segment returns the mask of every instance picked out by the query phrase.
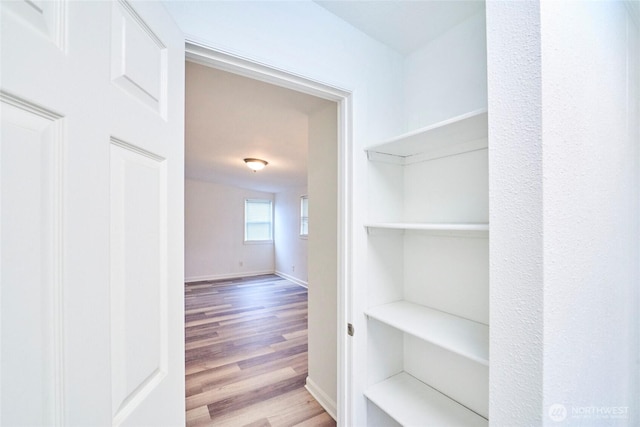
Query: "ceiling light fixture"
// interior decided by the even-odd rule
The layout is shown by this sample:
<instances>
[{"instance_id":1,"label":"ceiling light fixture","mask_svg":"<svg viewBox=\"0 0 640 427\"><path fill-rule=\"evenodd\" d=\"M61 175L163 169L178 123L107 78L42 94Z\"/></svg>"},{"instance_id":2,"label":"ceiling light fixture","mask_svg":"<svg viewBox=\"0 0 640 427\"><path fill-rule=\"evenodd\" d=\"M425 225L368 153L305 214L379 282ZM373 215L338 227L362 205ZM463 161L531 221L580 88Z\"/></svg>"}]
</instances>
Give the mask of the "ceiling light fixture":
<instances>
[{"instance_id":1,"label":"ceiling light fixture","mask_svg":"<svg viewBox=\"0 0 640 427\"><path fill-rule=\"evenodd\" d=\"M254 171L255 172L264 168L268 163L267 161L255 158L245 158L244 161L248 167Z\"/></svg>"}]
</instances>

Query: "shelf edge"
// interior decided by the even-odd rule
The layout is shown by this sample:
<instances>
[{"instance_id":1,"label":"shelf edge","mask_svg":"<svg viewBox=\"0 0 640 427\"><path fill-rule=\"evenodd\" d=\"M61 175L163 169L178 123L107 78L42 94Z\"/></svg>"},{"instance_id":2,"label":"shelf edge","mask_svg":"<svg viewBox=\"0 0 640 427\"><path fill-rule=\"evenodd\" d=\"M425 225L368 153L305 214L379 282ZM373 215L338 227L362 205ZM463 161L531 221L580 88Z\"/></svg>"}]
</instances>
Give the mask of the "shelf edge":
<instances>
[{"instance_id":1,"label":"shelf edge","mask_svg":"<svg viewBox=\"0 0 640 427\"><path fill-rule=\"evenodd\" d=\"M395 322L392 322L370 311L382 306L376 306L372 308L364 310L364 314L368 317L392 327L402 332L414 336L419 339L456 354L470 360L485 366L489 366L489 357L485 358L475 354L457 349L456 346L448 345L415 333ZM477 323L484 326L489 330L489 326L483 324L432 308L421 306L428 310L439 312L457 319L472 323ZM388 304L383 304L383 306Z\"/></svg>"},{"instance_id":2,"label":"shelf edge","mask_svg":"<svg viewBox=\"0 0 640 427\"><path fill-rule=\"evenodd\" d=\"M441 231L457 231L480 232L489 231L489 223L415 223L393 222L380 222L378 223L366 223L363 225L367 228L394 229L407 230Z\"/></svg>"},{"instance_id":3,"label":"shelf edge","mask_svg":"<svg viewBox=\"0 0 640 427\"><path fill-rule=\"evenodd\" d=\"M384 150L385 146L397 144L402 144L402 141L406 141L421 135L427 135L432 132L437 132L459 123L479 117L488 115L488 108L482 108L433 124L429 125L365 147L365 152L375 152L394 156L398 156L404 159L423 153L419 152L408 154L402 154L390 152L394 150ZM468 142L474 142L479 140L483 140L487 138L487 127L485 123L484 131L476 133L476 135L468 139ZM446 150L451 149L461 144L455 144L450 147L440 147L435 150ZM465 151L471 151L478 149L476 143L474 148L470 148ZM430 152L428 149L423 152ZM443 156L442 153L439 157Z\"/></svg>"},{"instance_id":4,"label":"shelf edge","mask_svg":"<svg viewBox=\"0 0 640 427\"><path fill-rule=\"evenodd\" d=\"M379 399L376 395L376 388L382 387L387 383L395 381L409 381L414 390L416 386L426 391L431 394L436 394L441 400L446 400L449 404L453 404L456 408L465 412L475 420L474 424L479 423L488 423L488 419L435 388L419 380L406 372L402 371L401 373L396 374L365 389L364 394L366 398L377 406L389 416L400 424L404 421L389 406L385 401Z\"/></svg>"}]
</instances>

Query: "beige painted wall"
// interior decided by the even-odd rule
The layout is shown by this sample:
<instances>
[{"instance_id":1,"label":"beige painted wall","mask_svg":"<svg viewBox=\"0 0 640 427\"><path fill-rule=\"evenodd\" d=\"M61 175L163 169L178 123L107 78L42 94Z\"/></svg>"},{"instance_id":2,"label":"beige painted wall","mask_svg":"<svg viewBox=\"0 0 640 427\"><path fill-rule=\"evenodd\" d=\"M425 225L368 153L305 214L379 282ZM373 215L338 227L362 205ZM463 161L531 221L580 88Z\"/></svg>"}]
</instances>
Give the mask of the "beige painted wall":
<instances>
[{"instance_id":1,"label":"beige painted wall","mask_svg":"<svg viewBox=\"0 0 640 427\"><path fill-rule=\"evenodd\" d=\"M274 237L275 259L275 273L303 286L308 286L308 256L307 239L300 236L300 196L308 194L307 187L300 187L295 189L275 194Z\"/></svg>"},{"instance_id":2,"label":"beige painted wall","mask_svg":"<svg viewBox=\"0 0 640 427\"><path fill-rule=\"evenodd\" d=\"M186 179L185 184L185 281L211 280L271 273L274 271L274 243L254 244L244 244L244 203L246 198L267 199L274 200L273 194L213 183Z\"/></svg>"},{"instance_id":3,"label":"beige painted wall","mask_svg":"<svg viewBox=\"0 0 640 427\"><path fill-rule=\"evenodd\" d=\"M337 397L337 215L338 165L337 134L337 104L334 104L309 116L309 158L308 175L309 209L308 267L309 311L308 333L309 339L309 374L306 385L317 398L326 400L324 404L330 412L331 405L335 409Z\"/></svg>"}]
</instances>

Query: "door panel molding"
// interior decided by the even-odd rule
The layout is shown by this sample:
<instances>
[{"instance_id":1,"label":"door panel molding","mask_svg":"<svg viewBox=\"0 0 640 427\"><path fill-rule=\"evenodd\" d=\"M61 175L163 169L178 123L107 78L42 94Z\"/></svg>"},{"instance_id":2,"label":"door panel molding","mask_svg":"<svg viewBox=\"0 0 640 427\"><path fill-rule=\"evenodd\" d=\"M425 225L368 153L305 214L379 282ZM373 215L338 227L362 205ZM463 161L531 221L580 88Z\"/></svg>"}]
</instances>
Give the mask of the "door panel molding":
<instances>
[{"instance_id":1,"label":"door panel molding","mask_svg":"<svg viewBox=\"0 0 640 427\"><path fill-rule=\"evenodd\" d=\"M0 344L2 396L12 397L1 402L2 423L23 422L25 409L32 422L40 424L64 425L64 417L64 303L63 252L63 182L65 133L63 116L22 98L0 90L0 116L2 120L1 159L5 159L0 166L2 224L0 230L2 241L0 268L2 272L2 290L0 294L2 337Z\"/></svg>"},{"instance_id":2,"label":"door panel molding","mask_svg":"<svg viewBox=\"0 0 640 427\"><path fill-rule=\"evenodd\" d=\"M167 47L153 31L128 1L121 0L113 3L112 22L112 58L111 65L112 81L125 92L158 113L166 121L167 109L166 103L168 90L167 71Z\"/></svg>"},{"instance_id":3,"label":"door panel molding","mask_svg":"<svg viewBox=\"0 0 640 427\"><path fill-rule=\"evenodd\" d=\"M66 0L20 0L3 2L2 7L10 11L13 15L33 29L52 41L60 50L66 51Z\"/></svg>"},{"instance_id":4,"label":"door panel molding","mask_svg":"<svg viewBox=\"0 0 640 427\"><path fill-rule=\"evenodd\" d=\"M168 345L167 224L166 161L163 157L111 136L111 232L111 272L110 276L111 296L111 369L113 426L118 426L161 384L168 371ZM138 308L146 305L145 315L140 317Z\"/></svg>"}]
</instances>

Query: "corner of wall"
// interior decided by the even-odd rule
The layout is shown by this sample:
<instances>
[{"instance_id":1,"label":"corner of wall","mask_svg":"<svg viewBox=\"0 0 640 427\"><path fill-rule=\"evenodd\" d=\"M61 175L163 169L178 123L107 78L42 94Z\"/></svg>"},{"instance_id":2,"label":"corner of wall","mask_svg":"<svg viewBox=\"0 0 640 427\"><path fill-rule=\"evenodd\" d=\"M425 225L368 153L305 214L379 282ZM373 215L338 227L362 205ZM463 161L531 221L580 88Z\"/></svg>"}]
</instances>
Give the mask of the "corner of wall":
<instances>
[{"instance_id":1,"label":"corner of wall","mask_svg":"<svg viewBox=\"0 0 640 427\"><path fill-rule=\"evenodd\" d=\"M485 12L483 8L423 47L407 56L404 62L404 96L408 130L412 130L453 117L487 107L486 27Z\"/></svg>"},{"instance_id":2,"label":"corner of wall","mask_svg":"<svg viewBox=\"0 0 640 427\"><path fill-rule=\"evenodd\" d=\"M305 387L307 390L325 410L334 420L337 420L336 401L332 399L309 377L307 377Z\"/></svg>"}]
</instances>

